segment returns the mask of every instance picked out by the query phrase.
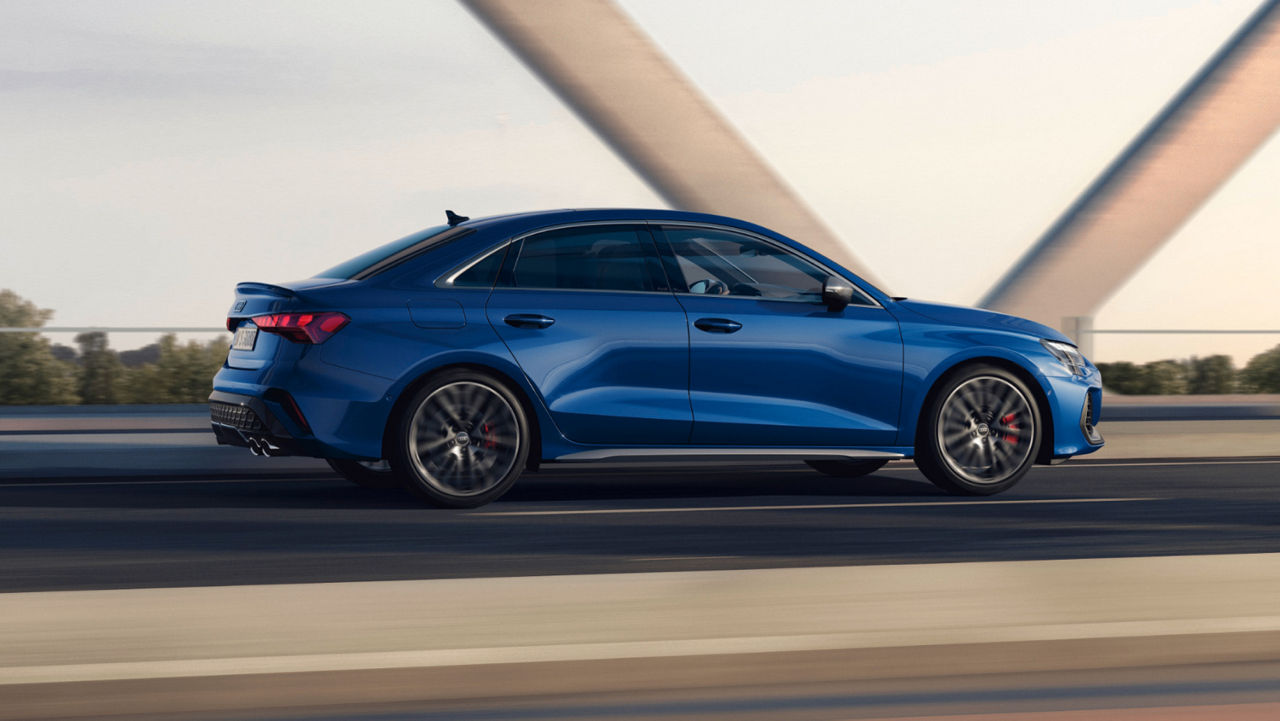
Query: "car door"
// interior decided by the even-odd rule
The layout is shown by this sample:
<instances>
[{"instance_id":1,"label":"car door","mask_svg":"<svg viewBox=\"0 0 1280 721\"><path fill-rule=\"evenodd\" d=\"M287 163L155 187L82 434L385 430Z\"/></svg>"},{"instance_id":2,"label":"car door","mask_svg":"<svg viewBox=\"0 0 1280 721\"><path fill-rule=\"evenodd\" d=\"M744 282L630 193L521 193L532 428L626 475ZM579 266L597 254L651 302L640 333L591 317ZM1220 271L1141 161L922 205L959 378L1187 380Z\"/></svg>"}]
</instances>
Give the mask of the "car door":
<instances>
[{"instance_id":1,"label":"car door","mask_svg":"<svg viewBox=\"0 0 1280 721\"><path fill-rule=\"evenodd\" d=\"M716 227L667 225L660 229L660 244L676 296L688 316L690 339L690 395L694 418L692 441L695 445L892 446L896 440L903 366L902 343L897 321L871 297L855 292L854 302L839 312L829 311L821 301L822 284L831 272L792 249L762 236Z\"/></svg>"},{"instance_id":2,"label":"car door","mask_svg":"<svg viewBox=\"0 0 1280 721\"><path fill-rule=\"evenodd\" d=\"M627 445L643 444L668 445L688 443L693 418L688 397L689 339L685 314L669 289L652 235L642 223L617 223L567 227L540 232L518 240L508 252L498 282L486 306L488 319L544 400L557 427L569 440L590 444Z\"/></svg>"}]
</instances>

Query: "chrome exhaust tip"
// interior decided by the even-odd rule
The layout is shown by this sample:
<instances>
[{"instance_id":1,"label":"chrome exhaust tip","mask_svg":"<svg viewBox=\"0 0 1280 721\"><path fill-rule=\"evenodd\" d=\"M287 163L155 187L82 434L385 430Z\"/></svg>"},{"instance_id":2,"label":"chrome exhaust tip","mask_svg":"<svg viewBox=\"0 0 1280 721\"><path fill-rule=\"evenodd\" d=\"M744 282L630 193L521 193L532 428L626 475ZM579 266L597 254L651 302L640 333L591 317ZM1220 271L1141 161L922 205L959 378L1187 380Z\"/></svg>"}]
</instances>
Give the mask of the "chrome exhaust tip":
<instances>
[{"instance_id":1,"label":"chrome exhaust tip","mask_svg":"<svg viewBox=\"0 0 1280 721\"><path fill-rule=\"evenodd\" d=\"M265 455L259 441L255 438L250 438L248 441L248 446L251 453L255 456L260 456Z\"/></svg>"}]
</instances>

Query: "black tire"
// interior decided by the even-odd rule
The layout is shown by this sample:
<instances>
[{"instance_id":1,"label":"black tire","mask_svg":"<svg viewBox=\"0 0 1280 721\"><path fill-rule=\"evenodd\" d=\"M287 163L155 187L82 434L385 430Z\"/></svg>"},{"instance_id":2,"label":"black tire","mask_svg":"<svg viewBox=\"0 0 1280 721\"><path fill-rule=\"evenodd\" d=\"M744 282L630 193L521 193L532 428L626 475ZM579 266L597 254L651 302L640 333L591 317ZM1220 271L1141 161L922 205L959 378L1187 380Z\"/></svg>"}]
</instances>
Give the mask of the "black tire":
<instances>
[{"instance_id":1,"label":"black tire","mask_svg":"<svg viewBox=\"0 0 1280 721\"><path fill-rule=\"evenodd\" d=\"M964 495L993 495L1014 486L1034 463L1044 434L1040 411L1034 395L1022 380L1001 367L985 365L964 366L949 377L923 410L918 426L915 462L926 477L938 487L950 493Z\"/></svg>"},{"instance_id":2,"label":"black tire","mask_svg":"<svg viewBox=\"0 0 1280 721\"><path fill-rule=\"evenodd\" d=\"M843 478L856 478L871 474L883 467L889 461L885 460L863 460L859 461L847 460L809 460L805 462L812 468L826 475Z\"/></svg>"},{"instance_id":3,"label":"black tire","mask_svg":"<svg viewBox=\"0 0 1280 721\"><path fill-rule=\"evenodd\" d=\"M329 466L345 479L363 488L381 490L386 489L399 488L403 485L401 477L390 465L385 469L372 468L367 464L352 460L340 459L326 459Z\"/></svg>"},{"instance_id":4,"label":"black tire","mask_svg":"<svg viewBox=\"0 0 1280 721\"><path fill-rule=\"evenodd\" d=\"M518 398L502 381L491 375L478 370L458 369L444 372L433 378L412 396L398 420L392 445L393 465L401 471L405 486L429 504L450 508L473 508L489 503L504 494L520 476L526 464L531 444L529 421Z\"/></svg>"}]
</instances>

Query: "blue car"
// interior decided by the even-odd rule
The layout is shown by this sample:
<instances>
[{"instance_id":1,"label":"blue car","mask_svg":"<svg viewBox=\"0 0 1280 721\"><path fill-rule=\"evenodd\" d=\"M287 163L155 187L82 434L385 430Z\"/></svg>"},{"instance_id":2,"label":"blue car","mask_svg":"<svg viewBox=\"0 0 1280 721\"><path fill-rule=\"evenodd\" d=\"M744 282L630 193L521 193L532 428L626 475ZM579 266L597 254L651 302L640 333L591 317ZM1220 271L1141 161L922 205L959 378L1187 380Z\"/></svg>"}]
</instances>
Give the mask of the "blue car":
<instances>
[{"instance_id":1,"label":"blue car","mask_svg":"<svg viewBox=\"0 0 1280 721\"><path fill-rule=\"evenodd\" d=\"M404 485L435 506L475 507L497 499L527 470L549 462L700 457L795 458L826 474L851 478L874 472L891 459L911 458L933 483L953 494L991 495L1013 486L1033 464L1053 463L1099 449L1100 373L1062 333L1041 324L993 312L894 298L818 253L763 227L726 217L678 211L606 209L538 212L470 219L447 212L447 222L384 245L301 282L239 284L226 322L235 339L209 399L218 443L247 447L256 454L319 456L352 482L375 487Z\"/></svg>"}]
</instances>

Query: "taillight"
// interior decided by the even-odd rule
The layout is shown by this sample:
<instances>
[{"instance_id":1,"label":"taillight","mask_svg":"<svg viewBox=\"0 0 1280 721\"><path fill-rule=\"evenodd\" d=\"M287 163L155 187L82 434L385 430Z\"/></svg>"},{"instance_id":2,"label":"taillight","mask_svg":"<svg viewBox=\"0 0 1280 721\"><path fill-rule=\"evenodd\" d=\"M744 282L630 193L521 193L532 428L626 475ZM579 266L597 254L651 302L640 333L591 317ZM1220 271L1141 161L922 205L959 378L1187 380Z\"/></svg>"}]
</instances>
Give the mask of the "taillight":
<instances>
[{"instance_id":1,"label":"taillight","mask_svg":"<svg viewBox=\"0 0 1280 721\"><path fill-rule=\"evenodd\" d=\"M350 319L345 314L337 312L319 312L317 313L283 313L255 316L251 319L262 331L278 334L293 342L316 344L322 343L347 324Z\"/></svg>"},{"instance_id":2,"label":"taillight","mask_svg":"<svg viewBox=\"0 0 1280 721\"><path fill-rule=\"evenodd\" d=\"M239 324L243 318L238 318L228 317L226 320L226 326L228 331L234 332Z\"/></svg>"}]
</instances>

